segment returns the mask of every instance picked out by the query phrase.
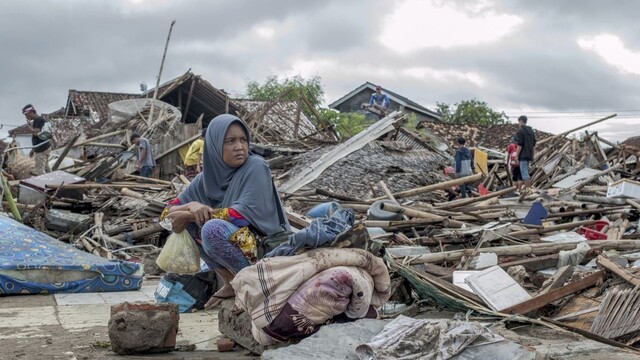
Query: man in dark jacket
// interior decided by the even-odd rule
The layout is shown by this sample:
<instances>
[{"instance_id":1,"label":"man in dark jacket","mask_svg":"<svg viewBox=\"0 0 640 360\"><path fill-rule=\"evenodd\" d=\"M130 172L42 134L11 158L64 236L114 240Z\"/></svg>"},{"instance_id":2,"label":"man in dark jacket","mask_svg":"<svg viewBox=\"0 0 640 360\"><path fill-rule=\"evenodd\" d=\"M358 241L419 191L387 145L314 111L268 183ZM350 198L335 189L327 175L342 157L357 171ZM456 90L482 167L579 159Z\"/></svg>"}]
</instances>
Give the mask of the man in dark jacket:
<instances>
[{"instance_id":1,"label":"man in dark jacket","mask_svg":"<svg viewBox=\"0 0 640 360\"><path fill-rule=\"evenodd\" d=\"M523 115L518 118L518 122L520 127L515 136L515 142L517 145L517 151L520 169L521 177L524 182L525 188L526 191L530 191L531 185L531 181L529 171L530 162L533 161L535 153L535 147L536 141L535 134L532 128L526 125L528 120L526 116ZM517 185L520 189L521 182Z\"/></svg>"},{"instance_id":2,"label":"man in dark jacket","mask_svg":"<svg viewBox=\"0 0 640 360\"><path fill-rule=\"evenodd\" d=\"M455 154L455 170L456 178L459 178L471 175L475 169L471 155L470 151L465 145L466 142L464 138L460 137L457 140L459 147ZM462 198L466 198L468 189L466 184L459 185L460 193Z\"/></svg>"}]
</instances>

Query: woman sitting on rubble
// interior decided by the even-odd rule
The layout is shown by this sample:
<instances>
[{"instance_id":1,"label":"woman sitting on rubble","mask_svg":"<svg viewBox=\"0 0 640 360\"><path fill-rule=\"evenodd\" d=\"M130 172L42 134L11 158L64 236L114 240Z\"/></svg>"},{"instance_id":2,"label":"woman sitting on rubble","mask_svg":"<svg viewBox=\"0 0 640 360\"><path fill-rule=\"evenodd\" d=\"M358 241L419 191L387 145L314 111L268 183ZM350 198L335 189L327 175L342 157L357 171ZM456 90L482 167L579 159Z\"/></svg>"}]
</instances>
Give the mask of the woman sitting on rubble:
<instances>
[{"instance_id":1,"label":"woman sitting on rubble","mask_svg":"<svg viewBox=\"0 0 640 360\"><path fill-rule=\"evenodd\" d=\"M214 118L208 126L204 147L203 170L177 198L169 204L162 217L170 219L173 231L177 233L187 229L200 245L201 257L210 268L214 269L223 281L223 287L213 295L205 307L208 308L217 305L221 300L235 295L230 283L238 271L257 261L257 242L259 236L269 236L290 229L285 216L281 222L278 213L283 214L284 210L273 185L269 166L263 158L249 153L250 135L246 124L236 116L226 114Z\"/></svg>"}]
</instances>

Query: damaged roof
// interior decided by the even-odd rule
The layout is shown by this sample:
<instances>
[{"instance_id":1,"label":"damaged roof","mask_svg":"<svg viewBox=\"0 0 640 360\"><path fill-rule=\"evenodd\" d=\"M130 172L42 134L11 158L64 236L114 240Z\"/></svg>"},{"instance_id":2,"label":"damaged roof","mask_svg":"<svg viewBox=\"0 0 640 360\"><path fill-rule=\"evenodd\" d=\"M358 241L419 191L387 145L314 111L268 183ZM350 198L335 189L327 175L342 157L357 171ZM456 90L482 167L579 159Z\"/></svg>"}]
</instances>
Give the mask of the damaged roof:
<instances>
[{"instance_id":1,"label":"damaged roof","mask_svg":"<svg viewBox=\"0 0 640 360\"><path fill-rule=\"evenodd\" d=\"M318 130L315 125L304 113L294 101L280 101L274 104L268 101L263 101L244 99L236 99L236 103L247 110L242 119L248 122L247 117L251 114L266 111L261 118L256 121L256 124L251 123L247 124L251 127L254 134L261 138L260 140L270 143L295 141L297 139L304 139L318 135Z\"/></svg>"},{"instance_id":2,"label":"damaged roof","mask_svg":"<svg viewBox=\"0 0 640 360\"><path fill-rule=\"evenodd\" d=\"M201 114L205 124L216 116L227 113L232 114L236 114L240 111L236 103L232 100L224 90L215 87L205 80L199 75L195 75L190 70L178 77L168 81L158 87L158 92L157 99L173 105L181 111L183 115L182 120L186 123L195 123ZM154 88L142 94L140 97L153 97Z\"/></svg>"},{"instance_id":3,"label":"damaged roof","mask_svg":"<svg viewBox=\"0 0 640 360\"><path fill-rule=\"evenodd\" d=\"M508 124L487 126L472 124L455 124L445 123L423 122L422 127L429 131L429 132L445 141L447 145L454 144L459 136L465 137L467 146L481 146L502 151L508 146L519 127L517 124ZM534 132L538 141L555 135L541 131L534 128Z\"/></svg>"},{"instance_id":4,"label":"damaged roof","mask_svg":"<svg viewBox=\"0 0 640 360\"><path fill-rule=\"evenodd\" d=\"M106 121L108 117L108 105L113 102L123 100L139 98L140 94L108 92L92 91L81 91L70 88L64 115L69 116L82 116L92 118L97 124Z\"/></svg>"},{"instance_id":5,"label":"damaged roof","mask_svg":"<svg viewBox=\"0 0 640 360\"><path fill-rule=\"evenodd\" d=\"M432 111L421 105L395 92L389 90L383 87L383 92L387 94L390 99L403 106L425 115L426 116L440 120L440 115L436 112ZM364 90L369 89L372 93L376 91L376 85L370 82L366 82L329 105L330 108L335 108L352 97Z\"/></svg>"}]
</instances>

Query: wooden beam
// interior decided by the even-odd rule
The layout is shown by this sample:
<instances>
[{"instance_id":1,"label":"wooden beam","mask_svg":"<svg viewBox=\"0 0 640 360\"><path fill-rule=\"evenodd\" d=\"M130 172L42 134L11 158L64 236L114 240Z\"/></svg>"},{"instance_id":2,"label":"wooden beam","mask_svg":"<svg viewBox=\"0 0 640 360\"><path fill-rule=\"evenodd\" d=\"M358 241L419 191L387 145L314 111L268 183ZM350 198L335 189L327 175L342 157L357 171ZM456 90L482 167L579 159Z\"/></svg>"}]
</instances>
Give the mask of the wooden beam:
<instances>
[{"instance_id":1,"label":"wooden beam","mask_svg":"<svg viewBox=\"0 0 640 360\"><path fill-rule=\"evenodd\" d=\"M51 169L52 171L56 171L73 146L79 138L81 134L80 133L76 133L76 134L68 143L61 154L56 161Z\"/></svg>"},{"instance_id":2,"label":"wooden beam","mask_svg":"<svg viewBox=\"0 0 640 360\"><path fill-rule=\"evenodd\" d=\"M112 132L106 134L100 135L92 138L86 139L82 141L75 144L74 147L78 147L87 144L85 143L95 142L95 141L115 136L123 134L124 134L129 130L120 130ZM129 140L129 136L126 136L127 143Z\"/></svg>"},{"instance_id":3,"label":"wooden beam","mask_svg":"<svg viewBox=\"0 0 640 360\"><path fill-rule=\"evenodd\" d=\"M537 296L531 299L515 305L501 311L502 313L509 314L526 314L536 310L552 302L560 299L564 297L593 286L604 278L604 271L598 271L579 280L572 282L565 286L548 292L542 295Z\"/></svg>"},{"instance_id":4,"label":"wooden beam","mask_svg":"<svg viewBox=\"0 0 640 360\"><path fill-rule=\"evenodd\" d=\"M502 263L498 264L501 268L506 269L513 266L522 266L529 272L535 272L541 270L552 268L556 267L559 257L559 254L554 254L550 255L538 256L537 257L520 260L509 262Z\"/></svg>"},{"instance_id":5,"label":"wooden beam","mask_svg":"<svg viewBox=\"0 0 640 360\"><path fill-rule=\"evenodd\" d=\"M198 78L192 78L191 80L191 84L187 99L187 101L184 112L183 112L181 121L184 123L186 119L190 106L193 94L193 91L197 81L198 81ZM181 95L181 91L180 93L180 97Z\"/></svg>"},{"instance_id":6,"label":"wooden beam","mask_svg":"<svg viewBox=\"0 0 640 360\"><path fill-rule=\"evenodd\" d=\"M549 292L563 286L566 281L569 280L573 273L573 265L567 265L557 269L553 276L549 279L543 283L543 288L538 294L538 296Z\"/></svg>"},{"instance_id":7,"label":"wooden beam","mask_svg":"<svg viewBox=\"0 0 640 360\"><path fill-rule=\"evenodd\" d=\"M199 133L190 138L176 145L175 145L169 149L158 155L155 159L158 160L163 157L175 151L181 147L194 141L200 137L202 135Z\"/></svg>"},{"instance_id":8,"label":"wooden beam","mask_svg":"<svg viewBox=\"0 0 640 360\"><path fill-rule=\"evenodd\" d=\"M609 259L601 255L599 255L596 260L597 264L623 279L632 285L640 287L640 278L632 275L627 272L620 266Z\"/></svg>"}]
</instances>

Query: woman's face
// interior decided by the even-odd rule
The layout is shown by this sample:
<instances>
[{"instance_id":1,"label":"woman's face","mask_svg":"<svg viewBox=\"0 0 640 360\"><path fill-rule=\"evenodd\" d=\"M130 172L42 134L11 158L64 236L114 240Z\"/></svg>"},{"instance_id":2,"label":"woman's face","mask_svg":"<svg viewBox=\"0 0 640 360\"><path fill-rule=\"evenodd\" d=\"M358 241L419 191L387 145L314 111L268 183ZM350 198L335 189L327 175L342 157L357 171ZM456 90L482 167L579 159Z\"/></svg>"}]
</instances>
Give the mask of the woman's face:
<instances>
[{"instance_id":1,"label":"woman's face","mask_svg":"<svg viewBox=\"0 0 640 360\"><path fill-rule=\"evenodd\" d=\"M223 161L229 166L235 168L242 166L248 158L248 154L249 146L247 137L241 125L235 123L230 125L225 135L223 146Z\"/></svg>"}]
</instances>

